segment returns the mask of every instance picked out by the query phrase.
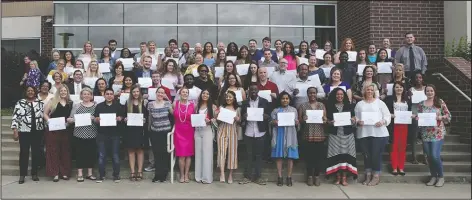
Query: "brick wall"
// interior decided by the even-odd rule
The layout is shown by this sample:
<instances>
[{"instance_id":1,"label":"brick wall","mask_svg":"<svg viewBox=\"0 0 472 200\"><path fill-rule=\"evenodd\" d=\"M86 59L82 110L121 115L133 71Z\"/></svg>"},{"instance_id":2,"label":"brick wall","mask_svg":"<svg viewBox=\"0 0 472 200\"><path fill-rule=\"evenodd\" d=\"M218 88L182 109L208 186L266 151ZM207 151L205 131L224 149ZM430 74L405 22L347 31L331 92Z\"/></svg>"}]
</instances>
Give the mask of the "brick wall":
<instances>
[{"instance_id":1,"label":"brick wall","mask_svg":"<svg viewBox=\"0 0 472 200\"><path fill-rule=\"evenodd\" d=\"M41 54L44 55L45 55L50 57L51 51L53 47L54 42L53 39L53 28L52 23L46 23L46 20L50 18L51 18L52 20L53 16L42 16L41 19Z\"/></svg>"},{"instance_id":2,"label":"brick wall","mask_svg":"<svg viewBox=\"0 0 472 200\"><path fill-rule=\"evenodd\" d=\"M357 50L366 47L369 41L369 16L370 10L369 1L338 1L337 5L337 9L338 45L337 50L341 46L343 39L348 37L352 39Z\"/></svg>"}]
</instances>

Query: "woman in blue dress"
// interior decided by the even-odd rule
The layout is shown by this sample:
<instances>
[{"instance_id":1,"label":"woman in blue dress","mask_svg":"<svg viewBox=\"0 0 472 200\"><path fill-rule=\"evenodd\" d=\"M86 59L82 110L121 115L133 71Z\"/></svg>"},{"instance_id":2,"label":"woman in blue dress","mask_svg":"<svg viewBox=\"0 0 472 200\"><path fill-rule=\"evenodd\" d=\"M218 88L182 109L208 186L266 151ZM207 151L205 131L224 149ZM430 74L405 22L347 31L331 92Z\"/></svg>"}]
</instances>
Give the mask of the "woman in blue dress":
<instances>
[{"instance_id":1,"label":"woman in blue dress","mask_svg":"<svg viewBox=\"0 0 472 200\"><path fill-rule=\"evenodd\" d=\"M278 177L277 185L282 187L283 183L282 170L283 159L287 159L288 165L287 176L286 183L288 187L292 186L292 181L291 177L293 168L293 160L299 158L298 148L297 133L297 127L299 123L298 118L297 119L298 114L296 108L289 106L291 99L290 95L285 91L280 94L277 102L278 106L272 111L271 115L273 127L272 141L271 142L272 146L271 157L275 159L277 167ZM294 125L290 126L279 126L278 113L293 113L294 119Z\"/></svg>"}]
</instances>

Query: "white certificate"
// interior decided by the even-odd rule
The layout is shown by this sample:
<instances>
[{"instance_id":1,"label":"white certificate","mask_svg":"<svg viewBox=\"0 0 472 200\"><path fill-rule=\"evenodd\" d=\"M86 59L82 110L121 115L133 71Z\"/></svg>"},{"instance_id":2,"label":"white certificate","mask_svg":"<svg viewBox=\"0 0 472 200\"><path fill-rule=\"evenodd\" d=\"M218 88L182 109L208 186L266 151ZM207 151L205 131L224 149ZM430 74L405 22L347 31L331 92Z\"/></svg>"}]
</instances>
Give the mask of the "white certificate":
<instances>
[{"instance_id":1,"label":"white certificate","mask_svg":"<svg viewBox=\"0 0 472 200\"><path fill-rule=\"evenodd\" d=\"M196 67L192 69L192 75L195 77L199 77L198 68L199 67Z\"/></svg>"},{"instance_id":2,"label":"white certificate","mask_svg":"<svg viewBox=\"0 0 472 200\"><path fill-rule=\"evenodd\" d=\"M307 90L308 88L313 86L313 85L306 83L296 83L296 84L295 88L299 90L299 94L298 92L297 97L306 97L307 95Z\"/></svg>"},{"instance_id":3,"label":"white certificate","mask_svg":"<svg viewBox=\"0 0 472 200\"><path fill-rule=\"evenodd\" d=\"M105 98L102 96L94 96L94 100L96 103L97 104L98 104L105 101Z\"/></svg>"},{"instance_id":4,"label":"white certificate","mask_svg":"<svg viewBox=\"0 0 472 200\"><path fill-rule=\"evenodd\" d=\"M192 127L203 127L207 126L205 119L206 118L206 114L191 114L191 123Z\"/></svg>"},{"instance_id":5,"label":"white certificate","mask_svg":"<svg viewBox=\"0 0 472 200\"><path fill-rule=\"evenodd\" d=\"M132 71L132 70L134 66L133 63L134 65L134 59L132 58L121 58L117 60L121 61L124 67L124 70L127 71Z\"/></svg>"},{"instance_id":6,"label":"white certificate","mask_svg":"<svg viewBox=\"0 0 472 200\"><path fill-rule=\"evenodd\" d=\"M236 116L236 111L234 111L221 107L220 106L220 111L217 119L223 122L225 122L229 124L233 124L235 120L234 119Z\"/></svg>"},{"instance_id":7,"label":"white certificate","mask_svg":"<svg viewBox=\"0 0 472 200\"><path fill-rule=\"evenodd\" d=\"M393 83L389 83L391 84L386 84L387 94L389 96L393 95L393 89L394 91L393 87Z\"/></svg>"},{"instance_id":8,"label":"white certificate","mask_svg":"<svg viewBox=\"0 0 472 200\"><path fill-rule=\"evenodd\" d=\"M112 88L116 95L120 90L121 90L123 86L122 85L114 84L113 83Z\"/></svg>"},{"instance_id":9,"label":"white certificate","mask_svg":"<svg viewBox=\"0 0 472 200\"><path fill-rule=\"evenodd\" d=\"M72 78L73 77L73 73L78 70L79 70L83 73L82 74L84 73L84 69L79 68L67 67L66 66L65 71L67 74L71 74Z\"/></svg>"},{"instance_id":10,"label":"white certificate","mask_svg":"<svg viewBox=\"0 0 472 200\"><path fill-rule=\"evenodd\" d=\"M330 72L332 68L333 67L325 67L327 68L322 68L324 72L326 78L329 79L330 77Z\"/></svg>"},{"instance_id":11,"label":"white certificate","mask_svg":"<svg viewBox=\"0 0 472 200\"><path fill-rule=\"evenodd\" d=\"M395 111L394 113L395 117L394 120L394 124L412 124L412 111Z\"/></svg>"},{"instance_id":12,"label":"white certificate","mask_svg":"<svg viewBox=\"0 0 472 200\"><path fill-rule=\"evenodd\" d=\"M85 57L83 57L79 60L83 60L82 61L84 65L84 68L87 69L88 69L88 67L91 61L91 58Z\"/></svg>"},{"instance_id":13,"label":"white certificate","mask_svg":"<svg viewBox=\"0 0 472 200\"><path fill-rule=\"evenodd\" d=\"M169 78L162 78L161 81L161 85L170 89L174 89L175 88L174 85L174 80Z\"/></svg>"},{"instance_id":14,"label":"white certificate","mask_svg":"<svg viewBox=\"0 0 472 200\"><path fill-rule=\"evenodd\" d=\"M345 126L352 125L351 120L351 113L349 112L343 112L339 113L333 113L334 126L336 127L339 126Z\"/></svg>"},{"instance_id":15,"label":"white certificate","mask_svg":"<svg viewBox=\"0 0 472 200\"><path fill-rule=\"evenodd\" d=\"M278 126L295 126L295 121L296 117L294 112L288 112L286 113L277 113Z\"/></svg>"},{"instance_id":16,"label":"white certificate","mask_svg":"<svg viewBox=\"0 0 472 200\"><path fill-rule=\"evenodd\" d=\"M323 123L323 110L306 110L306 114L308 119L307 118L306 123L310 123L321 124Z\"/></svg>"},{"instance_id":17,"label":"white certificate","mask_svg":"<svg viewBox=\"0 0 472 200\"><path fill-rule=\"evenodd\" d=\"M127 125L130 126L143 126L144 122L144 117L142 113L128 113L127 116Z\"/></svg>"},{"instance_id":18,"label":"white certificate","mask_svg":"<svg viewBox=\"0 0 472 200\"><path fill-rule=\"evenodd\" d=\"M227 61L230 60L234 63L236 61L237 57L238 56L228 56L226 57Z\"/></svg>"},{"instance_id":19,"label":"white certificate","mask_svg":"<svg viewBox=\"0 0 472 200\"><path fill-rule=\"evenodd\" d=\"M272 90L261 90L258 92L258 96L263 98L267 100L269 101L267 102L272 102L271 91Z\"/></svg>"},{"instance_id":20,"label":"white certificate","mask_svg":"<svg viewBox=\"0 0 472 200\"><path fill-rule=\"evenodd\" d=\"M391 74L392 72L392 62L378 62L377 65L378 73L384 73Z\"/></svg>"},{"instance_id":21,"label":"white certificate","mask_svg":"<svg viewBox=\"0 0 472 200\"><path fill-rule=\"evenodd\" d=\"M299 58L299 62L300 64L304 64L308 65L309 63L307 58L301 57L297 57Z\"/></svg>"},{"instance_id":22,"label":"white certificate","mask_svg":"<svg viewBox=\"0 0 472 200\"><path fill-rule=\"evenodd\" d=\"M235 90L237 91L232 91L236 94L236 98L237 102L242 102L243 100L242 94L241 90Z\"/></svg>"},{"instance_id":23,"label":"white certificate","mask_svg":"<svg viewBox=\"0 0 472 200\"><path fill-rule=\"evenodd\" d=\"M313 84L311 85L316 86L321 86L321 82L318 74L315 74L310 76L309 75L308 80L311 80Z\"/></svg>"},{"instance_id":24,"label":"white certificate","mask_svg":"<svg viewBox=\"0 0 472 200\"><path fill-rule=\"evenodd\" d=\"M365 64L358 64L357 70L357 74L360 76L363 76L363 72L366 66Z\"/></svg>"},{"instance_id":25,"label":"white certificate","mask_svg":"<svg viewBox=\"0 0 472 200\"><path fill-rule=\"evenodd\" d=\"M417 91L413 90L412 93L412 103L418 103L427 99L426 95L425 95L424 91Z\"/></svg>"},{"instance_id":26,"label":"white certificate","mask_svg":"<svg viewBox=\"0 0 472 200\"><path fill-rule=\"evenodd\" d=\"M317 59L322 60L324 60L324 57L323 57L326 52L326 51L319 49L317 49L315 53Z\"/></svg>"},{"instance_id":27,"label":"white certificate","mask_svg":"<svg viewBox=\"0 0 472 200\"><path fill-rule=\"evenodd\" d=\"M145 77L139 77L138 79L138 83L139 83L141 88L148 88L152 86L152 79L148 77L144 78Z\"/></svg>"},{"instance_id":28,"label":"white certificate","mask_svg":"<svg viewBox=\"0 0 472 200\"><path fill-rule=\"evenodd\" d=\"M346 87L347 86L330 86L330 91L334 91L332 90L336 88L341 88L342 89L346 92L347 92Z\"/></svg>"},{"instance_id":29,"label":"white certificate","mask_svg":"<svg viewBox=\"0 0 472 200\"><path fill-rule=\"evenodd\" d=\"M215 72L215 76L216 78L220 78L223 77L224 73L224 67L216 67L214 68Z\"/></svg>"},{"instance_id":30,"label":"white certificate","mask_svg":"<svg viewBox=\"0 0 472 200\"><path fill-rule=\"evenodd\" d=\"M47 81L54 85L55 83L52 77L52 75L48 75L46 79L47 79Z\"/></svg>"},{"instance_id":31,"label":"white certificate","mask_svg":"<svg viewBox=\"0 0 472 200\"><path fill-rule=\"evenodd\" d=\"M381 113L377 112L361 112L361 118L364 123L364 125L374 125L378 122L382 120L381 115Z\"/></svg>"},{"instance_id":32,"label":"white certificate","mask_svg":"<svg viewBox=\"0 0 472 200\"><path fill-rule=\"evenodd\" d=\"M106 73L111 72L110 69L110 63L99 63L99 71L102 73Z\"/></svg>"},{"instance_id":33,"label":"white certificate","mask_svg":"<svg viewBox=\"0 0 472 200\"><path fill-rule=\"evenodd\" d=\"M93 125L92 124L91 114L89 113L84 113L82 114L74 114L74 118L75 124L76 127L87 126Z\"/></svg>"},{"instance_id":34,"label":"white certificate","mask_svg":"<svg viewBox=\"0 0 472 200\"><path fill-rule=\"evenodd\" d=\"M264 121L263 119L264 109L262 108L252 108L248 107L247 110L247 121Z\"/></svg>"},{"instance_id":35,"label":"white certificate","mask_svg":"<svg viewBox=\"0 0 472 200\"><path fill-rule=\"evenodd\" d=\"M80 99L80 95L70 95L70 100L73 101L74 105L75 103L79 103L83 101L81 100Z\"/></svg>"},{"instance_id":36,"label":"white certificate","mask_svg":"<svg viewBox=\"0 0 472 200\"><path fill-rule=\"evenodd\" d=\"M437 119L437 114L435 113L418 113L418 126L423 126L421 127L427 126L425 127L432 126L437 126L437 122L436 117Z\"/></svg>"},{"instance_id":37,"label":"white certificate","mask_svg":"<svg viewBox=\"0 0 472 200\"><path fill-rule=\"evenodd\" d=\"M116 126L117 124L116 117L116 113L102 113L98 116L100 117L100 126Z\"/></svg>"},{"instance_id":38,"label":"white certificate","mask_svg":"<svg viewBox=\"0 0 472 200\"><path fill-rule=\"evenodd\" d=\"M348 61L351 62L355 62L357 59L357 52L355 51L347 51L348 55Z\"/></svg>"},{"instance_id":39,"label":"white certificate","mask_svg":"<svg viewBox=\"0 0 472 200\"><path fill-rule=\"evenodd\" d=\"M157 67L158 61L155 57L151 56L152 60L151 68L150 69L155 71L156 69L157 71Z\"/></svg>"},{"instance_id":40,"label":"white certificate","mask_svg":"<svg viewBox=\"0 0 472 200\"><path fill-rule=\"evenodd\" d=\"M50 118L48 121L49 131L65 130L66 128L66 124L65 117L60 117L56 118Z\"/></svg>"},{"instance_id":41,"label":"white certificate","mask_svg":"<svg viewBox=\"0 0 472 200\"><path fill-rule=\"evenodd\" d=\"M158 88L149 88L148 91L148 100L156 100L156 92Z\"/></svg>"},{"instance_id":42,"label":"white certificate","mask_svg":"<svg viewBox=\"0 0 472 200\"><path fill-rule=\"evenodd\" d=\"M98 77L84 77L83 80L84 84L87 85L93 89L95 85L95 83L98 79Z\"/></svg>"},{"instance_id":43,"label":"white certificate","mask_svg":"<svg viewBox=\"0 0 472 200\"><path fill-rule=\"evenodd\" d=\"M249 64L239 64L241 65L236 65L237 70L238 74L242 76L243 75L247 75L249 66Z\"/></svg>"},{"instance_id":44,"label":"white certificate","mask_svg":"<svg viewBox=\"0 0 472 200\"><path fill-rule=\"evenodd\" d=\"M274 72L275 71L275 67L266 67L267 71L267 77L271 77L271 76Z\"/></svg>"},{"instance_id":45,"label":"white certificate","mask_svg":"<svg viewBox=\"0 0 472 200\"><path fill-rule=\"evenodd\" d=\"M121 93L120 98L119 96L120 104L125 105L129 98L130 93Z\"/></svg>"}]
</instances>

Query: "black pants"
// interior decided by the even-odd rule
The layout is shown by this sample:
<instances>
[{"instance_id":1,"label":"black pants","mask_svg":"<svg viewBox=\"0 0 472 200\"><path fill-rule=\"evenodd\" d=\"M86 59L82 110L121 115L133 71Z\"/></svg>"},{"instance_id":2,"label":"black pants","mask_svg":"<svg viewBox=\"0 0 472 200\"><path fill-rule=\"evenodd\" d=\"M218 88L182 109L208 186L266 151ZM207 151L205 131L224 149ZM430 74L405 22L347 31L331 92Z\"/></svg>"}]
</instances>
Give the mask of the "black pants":
<instances>
[{"instance_id":1,"label":"black pants","mask_svg":"<svg viewBox=\"0 0 472 200\"><path fill-rule=\"evenodd\" d=\"M39 165L40 153L41 149L40 148L41 140L43 136L43 131L41 130L42 131L23 132L19 132L20 154L19 160L20 170L20 176L27 176L27 172L29 161L29 155L30 149L31 147L32 157L32 162L31 175L37 175L38 168L37 166Z\"/></svg>"},{"instance_id":2,"label":"black pants","mask_svg":"<svg viewBox=\"0 0 472 200\"><path fill-rule=\"evenodd\" d=\"M268 129L266 133L263 137L264 143L262 144L263 148L263 152L262 153L264 160L268 161L272 161L271 153L272 145L271 146L272 140L272 136L273 135L269 134L269 130Z\"/></svg>"},{"instance_id":3,"label":"black pants","mask_svg":"<svg viewBox=\"0 0 472 200\"><path fill-rule=\"evenodd\" d=\"M252 179L256 180L261 177L262 159L263 154L264 150L265 136L259 137L249 137L245 135L244 136L244 142L246 146L247 159L247 163L244 174L244 177L249 179L254 178ZM255 174L253 177L252 174L254 168Z\"/></svg>"},{"instance_id":4,"label":"black pants","mask_svg":"<svg viewBox=\"0 0 472 200\"><path fill-rule=\"evenodd\" d=\"M83 139L75 137L74 138L75 149L76 155L76 168L82 169L89 168L93 168L97 160L98 155L97 151L97 147L96 138L88 139Z\"/></svg>"},{"instance_id":5,"label":"black pants","mask_svg":"<svg viewBox=\"0 0 472 200\"><path fill-rule=\"evenodd\" d=\"M306 170L307 176L318 176L322 173L326 171L326 167L325 163L327 154L327 148L324 142L309 142L305 141L304 144L304 159L306 163Z\"/></svg>"},{"instance_id":6,"label":"black pants","mask_svg":"<svg viewBox=\"0 0 472 200\"><path fill-rule=\"evenodd\" d=\"M155 173L155 177L154 178L161 181L165 181L169 172L170 166L170 155L167 151L167 135L169 131L164 131L158 132L150 131L149 133L149 137L151 142L151 146L154 156Z\"/></svg>"}]
</instances>

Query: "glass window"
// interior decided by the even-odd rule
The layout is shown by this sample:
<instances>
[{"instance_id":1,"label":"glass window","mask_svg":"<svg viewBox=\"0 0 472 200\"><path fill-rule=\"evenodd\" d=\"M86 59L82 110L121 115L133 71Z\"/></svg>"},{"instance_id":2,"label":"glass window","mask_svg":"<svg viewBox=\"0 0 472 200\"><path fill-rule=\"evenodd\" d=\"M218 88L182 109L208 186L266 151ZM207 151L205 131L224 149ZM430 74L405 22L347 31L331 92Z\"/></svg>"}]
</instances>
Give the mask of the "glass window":
<instances>
[{"instance_id":1,"label":"glass window","mask_svg":"<svg viewBox=\"0 0 472 200\"><path fill-rule=\"evenodd\" d=\"M319 45L320 41L317 40L316 39L315 34L315 28L304 28L304 37L303 35L304 40L308 42L309 44L312 40L316 40L317 44Z\"/></svg>"},{"instance_id":2,"label":"glass window","mask_svg":"<svg viewBox=\"0 0 472 200\"><path fill-rule=\"evenodd\" d=\"M55 8L54 13L54 23L59 24L87 24L88 22L88 4L54 4Z\"/></svg>"},{"instance_id":3,"label":"glass window","mask_svg":"<svg viewBox=\"0 0 472 200\"><path fill-rule=\"evenodd\" d=\"M177 38L177 27L124 27L124 47L133 48L139 48L139 44L142 42L154 41L157 45L157 48L163 48L168 45L168 40L171 38Z\"/></svg>"},{"instance_id":4,"label":"glass window","mask_svg":"<svg viewBox=\"0 0 472 200\"><path fill-rule=\"evenodd\" d=\"M54 47L57 48L82 48L84 43L89 40L88 39L88 27L54 27Z\"/></svg>"},{"instance_id":5,"label":"glass window","mask_svg":"<svg viewBox=\"0 0 472 200\"><path fill-rule=\"evenodd\" d=\"M14 40L1 40L1 47L3 51L3 47L6 51L15 51L14 42Z\"/></svg>"},{"instance_id":6,"label":"glass window","mask_svg":"<svg viewBox=\"0 0 472 200\"><path fill-rule=\"evenodd\" d=\"M184 42L188 42L191 47L194 47L196 43L201 43L202 45L207 42L211 42L216 48L217 36L217 28L215 27L178 27L178 41L180 45Z\"/></svg>"},{"instance_id":7,"label":"glass window","mask_svg":"<svg viewBox=\"0 0 472 200\"><path fill-rule=\"evenodd\" d=\"M218 4L218 24L248 24L261 25L265 25L269 24L269 5L255 5L233 4Z\"/></svg>"},{"instance_id":8,"label":"glass window","mask_svg":"<svg viewBox=\"0 0 472 200\"><path fill-rule=\"evenodd\" d=\"M178 23L181 24L216 24L217 22L216 11L216 4L178 4Z\"/></svg>"},{"instance_id":9,"label":"glass window","mask_svg":"<svg viewBox=\"0 0 472 200\"><path fill-rule=\"evenodd\" d=\"M273 25L303 25L302 6L300 5L270 5L270 24Z\"/></svg>"},{"instance_id":10,"label":"glass window","mask_svg":"<svg viewBox=\"0 0 472 200\"><path fill-rule=\"evenodd\" d=\"M283 41L291 41L297 49L300 42L303 38L303 28L270 28L271 33L271 37L274 41L278 39L282 40Z\"/></svg>"},{"instance_id":11,"label":"glass window","mask_svg":"<svg viewBox=\"0 0 472 200\"><path fill-rule=\"evenodd\" d=\"M123 24L123 4L89 4L89 23L92 24Z\"/></svg>"},{"instance_id":12,"label":"glass window","mask_svg":"<svg viewBox=\"0 0 472 200\"><path fill-rule=\"evenodd\" d=\"M304 25L315 25L315 12L314 5L304 5L303 8L303 21Z\"/></svg>"},{"instance_id":13,"label":"glass window","mask_svg":"<svg viewBox=\"0 0 472 200\"><path fill-rule=\"evenodd\" d=\"M335 30L334 28L316 28L315 30L316 34L315 32L316 41L321 41L318 44L326 42L328 40L332 42L335 48L336 47L337 47L336 41L336 37ZM322 46L324 46L323 44Z\"/></svg>"},{"instance_id":14,"label":"glass window","mask_svg":"<svg viewBox=\"0 0 472 200\"><path fill-rule=\"evenodd\" d=\"M124 11L125 9L124 18L124 24L177 24L177 4L124 4ZM155 13L159 13L159 17L156 17Z\"/></svg>"},{"instance_id":15,"label":"glass window","mask_svg":"<svg viewBox=\"0 0 472 200\"><path fill-rule=\"evenodd\" d=\"M101 48L105 46L108 46L108 41L112 39L116 40L117 42L117 46L118 48L123 47L123 27L89 27L89 39L92 43L95 49L96 48Z\"/></svg>"},{"instance_id":16,"label":"glass window","mask_svg":"<svg viewBox=\"0 0 472 200\"><path fill-rule=\"evenodd\" d=\"M333 5L315 5L315 19L316 25L321 26L335 26L335 6Z\"/></svg>"},{"instance_id":17,"label":"glass window","mask_svg":"<svg viewBox=\"0 0 472 200\"><path fill-rule=\"evenodd\" d=\"M218 41L227 44L230 42L235 42L240 48L243 44L244 45L248 46L248 42L250 39L254 39L259 42L258 43L258 47L262 47L261 41L263 37L269 36L269 27L218 27ZM275 38L273 38L272 41L275 41Z\"/></svg>"},{"instance_id":18,"label":"glass window","mask_svg":"<svg viewBox=\"0 0 472 200\"><path fill-rule=\"evenodd\" d=\"M40 40L39 38L37 39L27 39L7 40L2 40L2 48L5 48L7 52L8 51L12 51L20 53L27 53L31 51L32 50L34 50L39 53L40 51Z\"/></svg>"}]
</instances>

